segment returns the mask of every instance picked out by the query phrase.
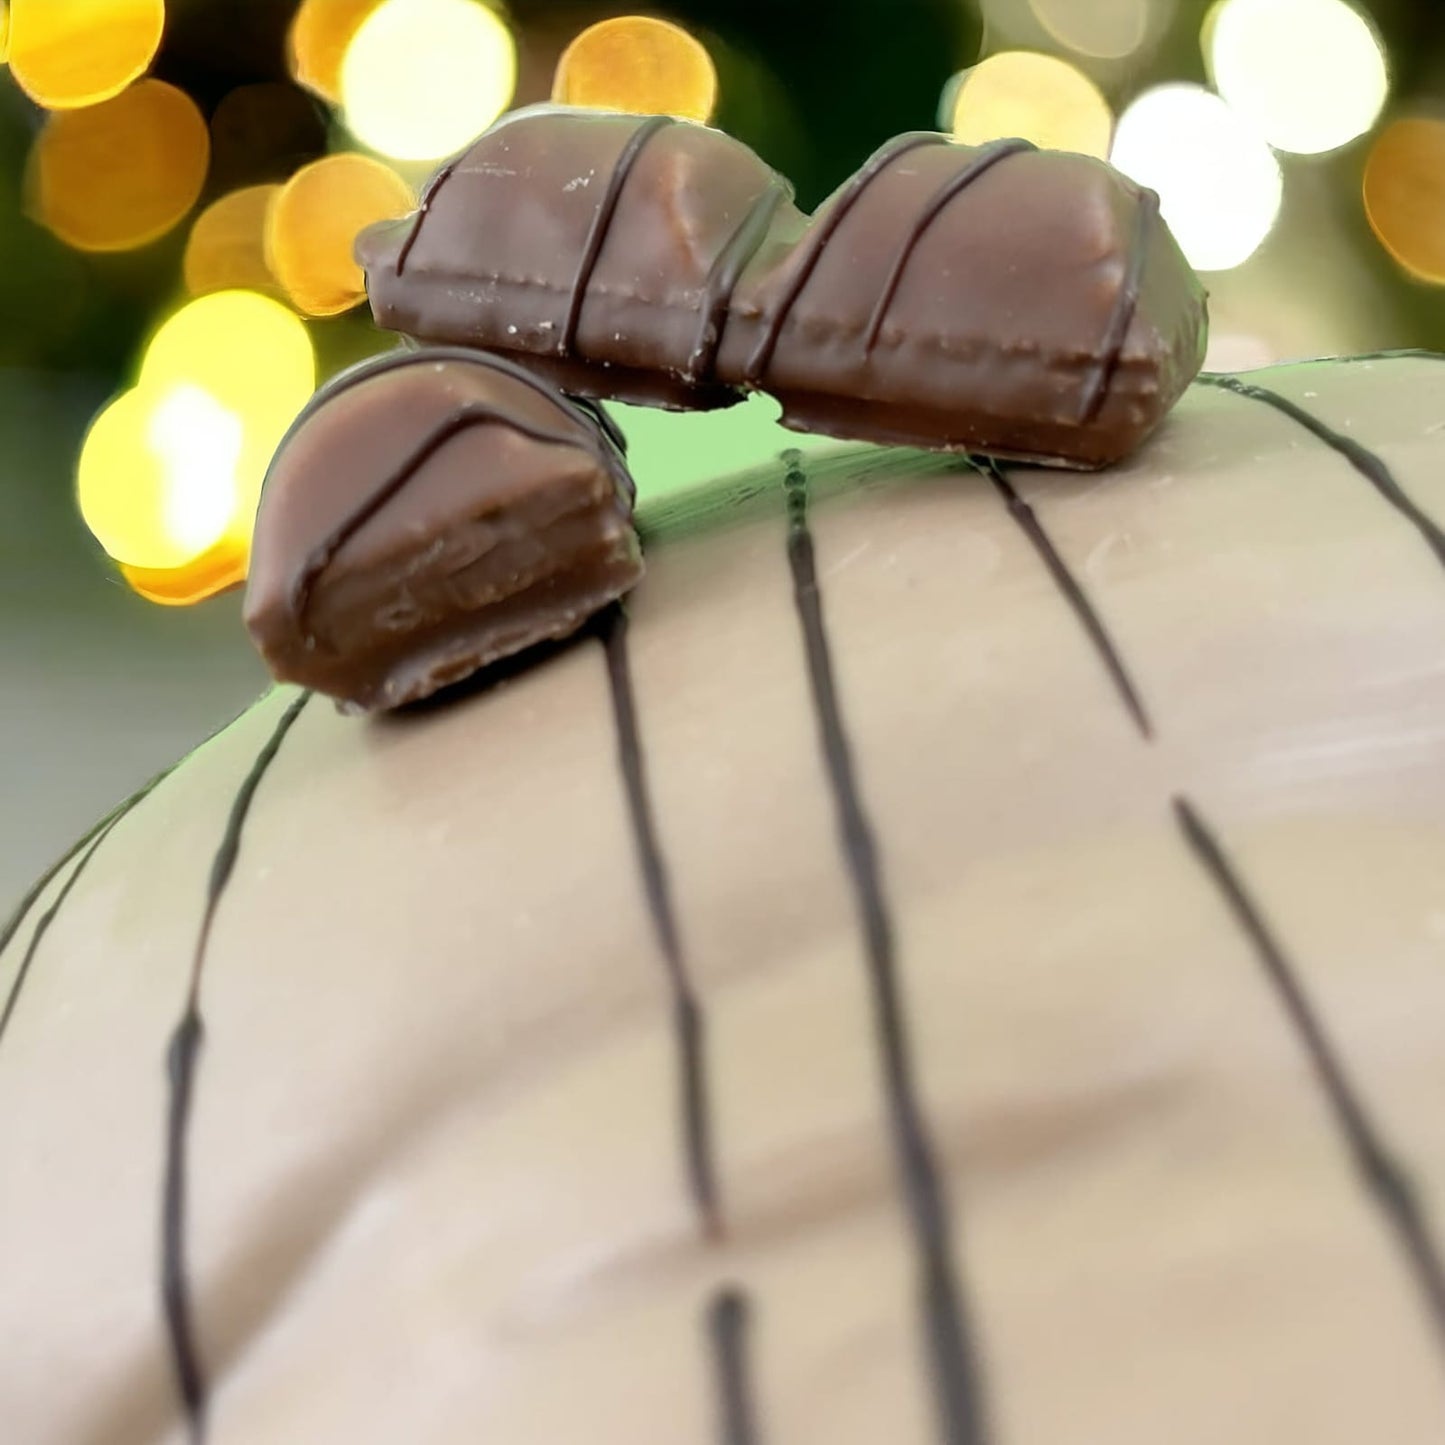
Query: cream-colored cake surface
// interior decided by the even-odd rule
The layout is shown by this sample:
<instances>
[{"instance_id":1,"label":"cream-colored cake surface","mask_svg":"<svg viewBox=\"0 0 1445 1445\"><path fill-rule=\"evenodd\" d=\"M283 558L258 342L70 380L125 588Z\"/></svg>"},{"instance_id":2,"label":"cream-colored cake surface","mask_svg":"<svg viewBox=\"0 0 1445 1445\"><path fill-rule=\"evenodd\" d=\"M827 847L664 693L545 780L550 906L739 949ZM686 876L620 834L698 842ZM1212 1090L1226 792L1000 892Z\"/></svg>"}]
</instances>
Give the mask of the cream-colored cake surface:
<instances>
[{"instance_id":1,"label":"cream-colored cake surface","mask_svg":"<svg viewBox=\"0 0 1445 1445\"><path fill-rule=\"evenodd\" d=\"M648 573L621 624L482 690L411 715L361 722L282 688L189 758L39 892L0 958L0 1440L25 1445L472 1445L1220 1445L1420 1445L1445 1439L1445 1313L1440 1264L1445 1158L1445 399L1445 364L1409 357L1281 368L1243 378L1269 394L1198 384L1136 460L1097 476L1013 469L996 481L956 459L862 448L765 467L644 513ZM173 1049L193 979L203 1038Z\"/></svg>"}]
</instances>

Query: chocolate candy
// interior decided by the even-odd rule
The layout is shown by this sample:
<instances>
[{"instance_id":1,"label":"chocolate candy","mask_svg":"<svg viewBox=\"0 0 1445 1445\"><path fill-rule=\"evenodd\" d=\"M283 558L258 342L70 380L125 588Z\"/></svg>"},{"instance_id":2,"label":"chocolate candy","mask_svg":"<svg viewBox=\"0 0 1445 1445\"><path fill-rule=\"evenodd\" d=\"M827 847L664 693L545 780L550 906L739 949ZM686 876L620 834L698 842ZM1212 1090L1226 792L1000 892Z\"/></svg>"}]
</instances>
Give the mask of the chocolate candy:
<instances>
[{"instance_id":1,"label":"chocolate candy","mask_svg":"<svg viewBox=\"0 0 1445 1445\"><path fill-rule=\"evenodd\" d=\"M692 408L730 404L742 393L718 378L714 363L726 311L742 269L759 258L783 256L806 222L793 205L791 187L743 144L711 128L667 119L539 107L506 117L431 179L413 216L372 226L356 242L379 324L428 341L473 345L514 356L571 391L614 399Z\"/></svg>"},{"instance_id":2,"label":"chocolate candy","mask_svg":"<svg viewBox=\"0 0 1445 1445\"><path fill-rule=\"evenodd\" d=\"M642 564L630 517L634 494L618 434L597 409L570 401L541 380L504 359L453 349L396 352L342 374L316 396L294 424L272 461L258 514L244 611L245 623L274 676L331 694L349 711L388 708L422 698L491 662L546 639L563 638L639 580Z\"/></svg>"},{"instance_id":3,"label":"chocolate candy","mask_svg":"<svg viewBox=\"0 0 1445 1445\"><path fill-rule=\"evenodd\" d=\"M1156 198L1100 161L1011 140L969 148L930 132L890 140L808 220L792 204L790 187L745 147L712 129L671 119L540 108L506 118L433 179L416 214L366 230L357 243L377 321L423 340L492 347L584 394L675 405L721 405L749 390L766 390L781 400L786 425L826 434L1087 466L1106 465L1133 450L1170 408L1203 362L1205 293L1160 217Z\"/></svg>"}]
</instances>

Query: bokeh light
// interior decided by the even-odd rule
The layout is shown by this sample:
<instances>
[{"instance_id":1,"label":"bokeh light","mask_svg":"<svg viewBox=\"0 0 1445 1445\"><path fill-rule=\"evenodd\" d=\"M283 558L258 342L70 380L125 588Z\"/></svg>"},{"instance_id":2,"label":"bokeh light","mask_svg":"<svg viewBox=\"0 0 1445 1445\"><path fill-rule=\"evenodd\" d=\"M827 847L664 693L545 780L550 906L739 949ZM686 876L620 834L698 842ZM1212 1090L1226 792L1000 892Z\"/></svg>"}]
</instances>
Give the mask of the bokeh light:
<instances>
[{"instance_id":1,"label":"bokeh light","mask_svg":"<svg viewBox=\"0 0 1445 1445\"><path fill-rule=\"evenodd\" d=\"M237 475L244 429L242 419L203 388L187 383L172 383L162 387L130 389L112 401L93 421L82 448L77 479L78 500L85 522L112 559L138 566L161 569L178 567L208 550L224 537L237 504Z\"/></svg>"},{"instance_id":2,"label":"bokeh light","mask_svg":"<svg viewBox=\"0 0 1445 1445\"><path fill-rule=\"evenodd\" d=\"M226 537L205 552L180 567L169 569L151 569L119 564L119 571L131 589L149 601L168 606L190 606L242 584L247 576L250 549L248 544Z\"/></svg>"},{"instance_id":3,"label":"bokeh light","mask_svg":"<svg viewBox=\"0 0 1445 1445\"><path fill-rule=\"evenodd\" d=\"M231 289L271 290L278 287L265 258L266 225L269 208L281 191L280 185L261 185L236 190L212 203L197 218L188 237L183 260L183 273L187 290L194 296Z\"/></svg>"},{"instance_id":4,"label":"bokeh light","mask_svg":"<svg viewBox=\"0 0 1445 1445\"><path fill-rule=\"evenodd\" d=\"M1417 117L1395 120L1381 132L1371 148L1364 172L1363 191L1366 213L1377 238L1398 263L1418 279L1445 285L1445 120Z\"/></svg>"},{"instance_id":5,"label":"bokeh light","mask_svg":"<svg viewBox=\"0 0 1445 1445\"><path fill-rule=\"evenodd\" d=\"M346 51L360 25L380 4L382 0L302 0L288 32L288 54L291 73L296 81L333 104L341 101L341 68Z\"/></svg>"},{"instance_id":6,"label":"bokeh light","mask_svg":"<svg viewBox=\"0 0 1445 1445\"><path fill-rule=\"evenodd\" d=\"M201 387L244 420L246 431L238 472L241 503L247 502L249 486L259 495L259 485L274 446L315 387L315 354L310 337L302 321L284 305L260 294L240 290L214 293L186 303L159 328L145 352L138 384L143 388L163 388L185 383Z\"/></svg>"},{"instance_id":7,"label":"bokeh light","mask_svg":"<svg viewBox=\"0 0 1445 1445\"><path fill-rule=\"evenodd\" d=\"M1107 101L1091 80L1066 60L1033 52L1008 50L990 57L963 75L955 92L951 130L956 141L975 145L1000 138L1021 137L1042 147L1103 157L1108 153L1112 116Z\"/></svg>"},{"instance_id":8,"label":"bokeh light","mask_svg":"<svg viewBox=\"0 0 1445 1445\"><path fill-rule=\"evenodd\" d=\"M206 177L210 143L205 123L195 103L181 90L150 78L136 83L120 95L86 109L56 112L44 124L31 155L31 203L39 219L66 243L86 251L116 251L141 246L170 230L195 204Z\"/></svg>"},{"instance_id":9,"label":"bokeh light","mask_svg":"<svg viewBox=\"0 0 1445 1445\"><path fill-rule=\"evenodd\" d=\"M702 122L710 120L717 101L718 81L715 66L705 46L681 26L652 16L615 16L592 25L578 34L561 56L554 75L553 100L568 105L641 114L665 114Z\"/></svg>"},{"instance_id":10,"label":"bokeh light","mask_svg":"<svg viewBox=\"0 0 1445 1445\"><path fill-rule=\"evenodd\" d=\"M1144 92L1125 110L1118 123L1111 158L1119 170L1160 193L1162 213L1188 259L1199 270L1228 270L1243 263L1261 244L1274 224L1282 200L1282 179L1278 163L1263 138L1218 96L1192 83L1170 83Z\"/></svg>"},{"instance_id":11,"label":"bokeh light","mask_svg":"<svg viewBox=\"0 0 1445 1445\"><path fill-rule=\"evenodd\" d=\"M382 162L358 154L337 154L303 167L284 187L269 209L264 250L269 268L296 307L313 316L335 315L359 303L365 296L364 275L352 252L358 231L374 222L407 214L416 203L410 186Z\"/></svg>"},{"instance_id":12,"label":"bokeh light","mask_svg":"<svg viewBox=\"0 0 1445 1445\"><path fill-rule=\"evenodd\" d=\"M429 161L449 156L487 128L510 103L516 84L516 46L510 31L496 12L473 0L384 0L359 26L346 50L341 71L341 90L347 126L367 147L398 160Z\"/></svg>"},{"instance_id":13,"label":"bokeh light","mask_svg":"<svg viewBox=\"0 0 1445 1445\"><path fill-rule=\"evenodd\" d=\"M1142 44L1149 30L1151 0L1028 0L1035 16L1052 39L1082 55L1097 59L1121 59L1134 53Z\"/></svg>"},{"instance_id":14,"label":"bokeh light","mask_svg":"<svg viewBox=\"0 0 1445 1445\"><path fill-rule=\"evenodd\" d=\"M160 327L146 351L136 386L116 399L95 419L83 445L76 482L83 518L111 556L137 572L131 581L156 600L180 603L212 594L243 576L262 480L276 444L315 388L315 359L307 329L289 309L257 293L229 290L189 302Z\"/></svg>"},{"instance_id":15,"label":"bokeh light","mask_svg":"<svg viewBox=\"0 0 1445 1445\"><path fill-rule=\"evenodd\" d=\"M164 0L12 0L9 30L10 66L17 83L38 103L52 110L89 106L119 94L146 70L157 52L165 22Z\"/></svg>"},{"instance_id":16,"label":"bokeh light","mask_svg":"<svg viewBox=\"0 0 1445 1445\"><path fill-rule=\"evenodd\" d=\"M9 12L7 0L0 0L0 64L8 63L9 53Z\"/></svg>"},{"instance_id":17,"label":"bokeh light","mask_svg":"<svg viewBox=\"0 0 1445 1445\"><path fill-rule=\"evenodd\" d=\"M1383 48L1366 18L1341 0L1219 0L1207 19L1202 38L1214 83L1223 97L1277 149L1311 155L1337 148L1367 131L1376 121L1387 96L1388 80Z\"/></svg>"}]
</instances>

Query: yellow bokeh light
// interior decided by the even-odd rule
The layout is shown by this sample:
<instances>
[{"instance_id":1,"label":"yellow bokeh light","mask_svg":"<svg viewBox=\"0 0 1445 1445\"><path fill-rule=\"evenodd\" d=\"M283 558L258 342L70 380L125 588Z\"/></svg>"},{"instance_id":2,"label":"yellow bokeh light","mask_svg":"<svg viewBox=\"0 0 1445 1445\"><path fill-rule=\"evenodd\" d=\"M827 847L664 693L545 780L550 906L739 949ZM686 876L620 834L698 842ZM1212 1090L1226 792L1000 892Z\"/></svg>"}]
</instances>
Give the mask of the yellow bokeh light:
<instances>
[{"instance_id":1,"label":"yellow bokeh light","mask_svg":"<svg viewBox=\"0 0 1445 1445\"><path fill-rule=\"evenodd\" d=\"M126 391L109 404L94 420L82 447L77 484L80 509L87 525L113 559L141 567L164 569L181 566L222 541L237 506L238 473L244 429L242 419L201 387L183 382Z\"/></svg>"},{"instance_id":2,"label":"yellow bokeh light","mask_svg":"<svg viewBox=\"0 0 1445 1445\"><path fill-rule=\"evenodd\" d=\"M1160 194L1162 214L1191 264L1201 270L1226 270L1242 264L1258 248L1274 224L1282 199L1282 179L1277 160L1261 136L1217 95L1190 83L1170 83L1142 93L1123 113L1117 127L1111 158L1117 168Z\"/></svg>"},{"instance_id":3,"label":"yellow bokeh light","mask_svg":"<svg viewBox=\"0 0 1445 1445\"><path fill-rule=\"evenodd\" d=\"M1062 59L1033 52L1009 51L993 55L963 75L956 90L951 128L955 140L976 146L999 138L1020 137L1042 147L1103 157L1108 153L1113 114L1101 92L1081 71Z\"/></svg>"},{"instance_id":4,"label":"yellow bokeh light","mask_svg":"<svg viewBox=\"0 0 1445 1445\"><path fill-rule=\"evenodd\" d=\"M347 49L360 25L380 4L382 0L304 0L292 21L288 36L288 48L291 73L298 83L333 103L339 103L341 96L341 67Z\"/></svg>"},{"instance_id":5,"label":"yellow bokeh light","mask_svg":"<svg viewBox=\"0 0 1445 1445\"><path fill-rule=\"evenodd\" d=\"M709 120L716 105L718 89L717 71L706 48L684 28L662 19L634 15L609 18L582 30L566 49L557 64L553 88L553 101L572 106L644 114L665 114L702 122Z\"/></svg>"},{"instance_id":6,"label":"yellow bokeh light","mask_svg":"<svg viewBox=\"0 0 1445 1445\"><path fill-rule=\"evenodd\" d=\"M196 296L222 290L241 289L268 291L278 286L265 260L265 231L269 208L282 189L279 185L261 185L239 189L215 201L198 216L188 238L183 259L183 272L187 291Z\"/></svg>"},{"instance_id":7,"label":"yellow bokeh light","mask_svg":"<svg viewBox=\"0 0 1445 1445\"><path fill-rule=\"evenodd\" d=\"M152 569L120 564L119 572L132 589L147 600L166 606L189 606L242 584L246 578L249 560L249 544L226 537L199 556L176 568Z\"/></svg>"},{"instance_id":8,"label":"yellow bokeh light","mask_svg":"<svg viewBox=\"0 0 1445 1445\"><path fill-rule=\"evenodd\" d=\"M227 534L248 540L266 468L281 436L315 389L315 353L304 324L290 309L263 295L239 290L213 293L187 303L160 328L149 344L141 367L139 388L150 392L185 385L199 387L242 420L243 432L236 468L236 503Z\"/></svg>"},{"instance_id":9,"label":"yellow bokeh light","mask_svg":"<svg viewBox=\"0 0 1445 1445\"><path fill-rule=\"evenodd\" d=\"M1383 47L1366 19L1342 0L1220 0L1209 14L1201 37L1214 83L1225 99L1277 149L1311 155L1337 148L1368 130L1377 119L1387 96L1388 80Z\"/></svg>"},{"instance_id":10,"label":"yellow bokeh light","mask_svg":"<svg viewBox=\"0 0 1445 1445\"><path fill-rule=\"evenodd\" d=\"M6 0L0 0L0 64L8 62L9 54L9 12Z\"/></svg>"},{"instance_id":11,"label":"yellow bokeh light","mask_svg":"<svg viewBox=\"0 0 1445 1445\"><path fill-rule=\"evenodd\" d=\"M453 154L490 125L511 101L516 82L516 47L509 28L495 12L474 0L385 0L359 26L346 51L341 70L341 90L347 126L365 145L382 154L402 160L431 161Z\"/></svg>"},{"instance_id":12,"label":"yellow bokeh light","mask_svg":"<svg viewBox=\"0 0 1445 1445\"><path fill-rule=\"evenodd\" d=\"M1149 29L1150 0L1028 0L1037 20L1053 39L1078 53L1097 59L1120 59L1130 55L1141 46Z\"/></svg>"},{"instance_id":13,"label":"yellow bokeh light","mask_svg":"<svg viewBox=\"0 0 1445 1445\"><path fill-rule=\"evenodd\" d=\"M327 316L345 311L365 298L364 276L352 253L357 232L374 222L407 214L416 203L411 188L400 176L379 161L356 154L338 154L316 161L297 172L281 191L270 208L266 229L266 257L270 268L295 306L310 315Z\"/></svg>"},{"instance_id":14,"label":"yellow bokeh light","mask_svg":"<svg viewBox=\"0 0 1445 1445\"><path fill-rule=\"evenodd\" d=\"M78 498L85 521L135 590L155 601L177 606L200 600L244 580L255 513L265 472L275 447L315 387L314 351L303 323L284 306L254 292L218 292L188 303L160 327L147 349L136 386L111 402L94 421L83 444L77 475Z\"/></svg>"},{"instance_id":15,"label":"yellow bokeh light","mask_svg":"<svg viewBox=\"0 0 1445 1445\"><path fill-rule=\"evenodd\" d=\"M88 251L126 250L148 243L172 228L194 206L204 182L209 158L209 138L205 122L193 101L177 88L148 78L135 84L118 96L83 110L61 111L48 118L36 142L30 161L31 204L40 220L69 245Z\"/></svg>"},{"instance_id":16,"label":"yellow bokeh light","mask_svg":"<svg viewBox=\"0 0 1445 1445\"><path fill-rule=\"evenodd\" d=\"M11 70L18 84L40 105L58 110L92 105L117 95L148 68L159 46L165 22L164 0L11 0L9 36Z\"/></svg>"},{"instance_id":17,"label":"yellow bokeh light","mask_svg":"<svg viewBox=\"0 0 1445 1445\"><path fill-rule=\"evenodd\" d=\"M1445 120L1418 117L1396 120L1383 130L1372 146L1364 171L1363 192L1366 214L1378 239L1400 265L1419 279L1445 285Z\"/></svg>"}]
</instances>

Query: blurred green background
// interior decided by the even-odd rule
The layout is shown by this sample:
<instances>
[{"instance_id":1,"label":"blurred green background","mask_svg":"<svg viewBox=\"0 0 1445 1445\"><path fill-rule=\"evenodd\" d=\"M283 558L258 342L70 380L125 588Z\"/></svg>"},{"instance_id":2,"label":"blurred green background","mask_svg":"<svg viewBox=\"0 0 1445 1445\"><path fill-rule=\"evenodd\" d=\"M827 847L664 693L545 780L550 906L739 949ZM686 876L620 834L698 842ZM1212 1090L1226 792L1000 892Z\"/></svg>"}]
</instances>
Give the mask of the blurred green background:
<instances>
[{"instance_id":1,"label":"blurred green background","mask_svg":"<svg viewBox=\"0 0 1445 1445\"><path fill-rule=\"evenodd\" d=\"M97 254L66 243L36 196L36 152L51 116L6 68L0 68L0 781L0 908L108 805L244 707L266 680L240 629L235 592L189 607L159 607L134 593L83 524L74 498L77 457L89 422L113 394L132 383L147 337L184 298L183 259L195 216L237 187L284 182L310 160L359 146L339 105L297 84L288 35L299 0L168 0L163 37L148 73L191 96L209 130L202 191L164 235L135 247ZM970 67L1016 49L1058 56L1093 80L1115 120L1151 88L1174 81L1209 86L1210 16L1205 0L673 0L658 9L704 42L718 70L717 124L735 133L795 181L802 206L813 207L893 133L949 125L941 101L968 94ZM1371 0L1351 7L1369 23L1385 62L1389 90L1361 134L1316 156L1275 152L1284 183L1277 219L1242 263L1209 273L1216 367L1233 369L1293 357L1402 346L1445 347L1445 232L1445 181L1428 173L1445 116L1445 4L1440 0ZM742 464L779 446L765 401L712 417L632 417L643 489ZM626 6L511 0L500 8L517 47L515 105L547 98L560 51L586 26ZM390 342L371 328L363 306L330 318L306 317L320 377ZM1176 152L1163 145L1144 180L1200 189L1201 206L1237 172L1208 176L1212 158L1181 138ZM1256 55L1255 71L1337 85L1321 41L1307 26L1288 50ZM1400 121L1426 125L1402 160L1380 139ZM1380 175L1381 213L1373 226L1362 192L1369 165ZM12 42L20 46L21 6L59 5L62 0L11 0ZM430 166L397 165L413 188ZM1383 245L1390 225L1407 267ZM378 0L334 0L358 12ZM105 166L129 163L123 145Z\"/></svg>"}]
</instances>

